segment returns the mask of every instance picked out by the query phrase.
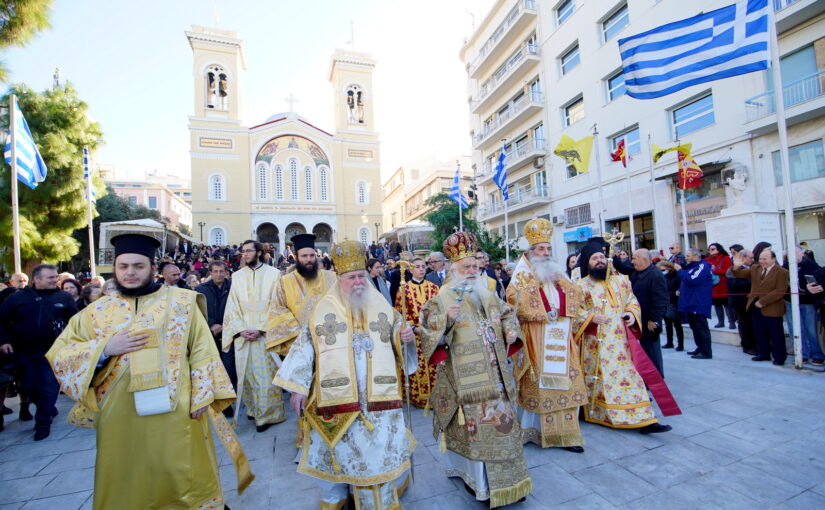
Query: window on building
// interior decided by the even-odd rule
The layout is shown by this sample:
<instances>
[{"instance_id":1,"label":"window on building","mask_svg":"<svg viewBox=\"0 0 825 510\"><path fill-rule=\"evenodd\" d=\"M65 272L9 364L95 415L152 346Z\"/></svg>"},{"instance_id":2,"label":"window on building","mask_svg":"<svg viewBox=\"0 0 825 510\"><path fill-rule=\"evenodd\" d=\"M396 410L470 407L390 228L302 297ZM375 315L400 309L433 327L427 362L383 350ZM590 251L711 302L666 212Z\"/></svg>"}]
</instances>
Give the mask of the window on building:
<instances>
[{"instance_id":1,"label":"window on building","mask_svg":"<svg viewBox=\"0 0 825 510\"><path fill-rule=\"evenodd\" d=\"M584 118L585 114L583 97L578 98L564 107L564 126L566 127L571 125L581 119Z\"/></svg>"},{"instance_id":2,"label":"window on building","mask_svg":"<svg viewBox=\"0 0 825 510\"><path fill-rule=\"evenodd\" d=\"M557 22L559 26L570 17L575 10L575 4L574 0L565 0L559 4L556 8L556 12Z\"/></svg>"},{"instance_id":3,"label":"window on building","mask_svg":"<svg viewBox=\"0 0 825 510\"><path fill-rule=\"evenodd\" d=\"M578 42L573 47L563 54L560 59L562 76L568 73L580 63L580 56Z\"/></svg>"},{"instance_id":4,"label":"window on building","mask_svg":"<svg viewBox=\"0 0 825 510\"><path fill-rule=\"evenodd\" d=\"M319 183L320 201L328 201L328 188L327 190L328 182L328 175L326 167L321 167L319 171Z\"/></svg>"},{"instance_id":5,"label":"window on building","mask_svg":"<svg viewBox=\"0 0 825 510\"><path fill-rule=\"evenodd\" d=\"M281 201L284 199L283 172L281 165L276 165L274 172L275 188L275 196L276 200Z\"/></svg>"},{"instance_id":6,"label":"window on building","mask_svg":"<svg viewBox=\"0 0 825 510\"><path fill-rule=\"evenodd\" d=\"M544 131L542 122L533 128L533 137L534 145L535 149L539 150L543 150L545 145Z\"/></svg>"},{"instance_id":7,"label":"window on building","mask_svg":"<svg viewBox=\"0 0 825 510\"><path fill-rule=\"evenodd\" d=\"M304 170L305 190L305 198L308 202L313 200L312 177L312 169L310 166L306 166Z\"/></svg>"},{"instance_id":8,"label":"window on building","mask_svg":"<svg viewBox=\"0 0 825 510\"><path fill-rule=\"evenodd\" d=\"M825 177L825 155L823 152L823 144L822 140L815 140L811 142L789 148L790 172L790 176L791 182L797 182L821 177ZM782 185L782 170L780 152L775 150L772 155L776 186Z\"/></svg>"},{"instance_id":9,"label":"window on building","mask_svg":"<svg viewBox=\"0 0 825 510\"><path fill-rule=\"evenodd\" d=\"M131 195L129 195L127 199L129 204L130 205L134 206L137 205L137 196Z\"/></svg>"},{"instance_id":10,"label":"window on building","mask_svg":"<svg viewBox=\"0 0 825 510\"><path fill-rule=\"evenodd\" d=\"M359 228L358 233L358 237L360 242L364 244L369 244L370 240L370 229L367 227L363 226Z\"/></svg>"},{"instance_id":11,"label":"window on building","mask_svg":"<svg viewBox=\"0 0 825 510\"><path fill-rule=\"evenodd\" d=\"M298 200L298 164L296 159L292 159L289 161L290 183L290 199L296 201Z\"/></svg>"},{"instance_id":12,"label":"window on building","mask_svg":"<svg viewBox=\"0 0 825 510\"><path fill-rule=\"evenodd\" d=\"M158 198L155 196L149 196L148 199L148 207L152 209L157 209L158 207Z\"/></svg>"},{"instance_id":13,"label":"window on building","mask_svg":"<svg viewBox=\"0 0 825 510\"><path fill-rule=\"evenodd\" d=\"M617 135L611 138L611 145L612 151L615 151L620 141L625 139L625 148L628 154L633 155L641 153L640 132L638 126L636 126Z\"/></svg>"},{"instance_id":14,"label":"window on building","mask_svg":"<svg viewBox=\"0 0 825 510\"><path fill-rule=\"evenodd\" d=\"M220 227L214 227L209 230L209 237L208 235L210 245L225 245L227 237L224 229Z\"/></svg>"},{"instance_id":15,"label":"window on building","mask_svg":"<svg viewBox=\"0 0 825 510\"><path fill-rule=\"evenodd\" d=\"M612 101L626 93L625 78L624 80L623 70L620 70L605 80L607 92L608 102Z\"/></svg>"},{"instance_id":16,"label":"window on building","mask_svg":"<svg viewBox=\"0 0 825 510\"><path fill-rule=\"evenodd\" d=\"M603 41L606 42L612 38L624 27L628 25L629 21L628 9L626 4L623 4L620 8L615 11L604 20L601 25L602 27Z\"/></svg>"},{"instance_id":17,"label":"window on building","mask_svg":"<svg viewBox=\"0 0 825 510\"><path fill-rule=\"evenodd\" d=\"M816 75L819 69L813 44L799 49L780 58L780 64L781 78L783 83L785 106L789 107L822 95L823 86L820 79ZM774 91L772 68L765 71L767 80L766 90Z\"/></svg>"},{"instance_id":18,"label":"window on building","mask_svg":"<svg viewBox=\"0 0 825 510\"><path fill-rule=\"evenodd\" d=\"M367 205L368 200L367 191L367 184L363 181L359 181L356 185L356 196L357 204L362 205Z\"/></svg>"},{"instance_id":19,"label":"window on building","mask_svg":"<svg viewBox=\"0 0 825 510\"><path fill-rule=\"evenodd\" d=\"M541 92L542 92L541 83L539 79L535 79L530 85L530 91L531 97L529 98L533 101L542 101Z\"/></svg>"},{"instance_id":20,"label":"window on building","mask_svg":"<svg viewBox=\"0 0 825 510\"><path fill-rule=\"evenodd\" d=\"M590 202L589 203L570 208L564 210L565 224L568 227L586 224L592 222Z\"/></svg>"},{"instance_id":21,"label":"window on building","mask_svg":"<svg viewBox=\"0 0 825 510\"><path fill-rule=\"evenodd\" d=\"M210 177L209 188L209 200L214 201L221 201L225 200L226 191L225 180L222 175L214 175Z\"/></svg>"},{"instance_id":22,"label":"window on building","mask_svg":"<svg viewBox=\"0 0 825 510\"><path fill-rule=\"evenodd\" d=\"M267 175L267 169L265 164L260 164L258 167L258 177L259 199L262 200L266 200L268 196Z\"/></svg>"},{"instance_id":23,"label":"window on building","mask_svg":"<svg viewBox=\"0 0 825 510\"><path fill-rule=\"evenodd\" d=\"M675 138L680 139L687 134L708 126L714 124L715 120L714 115L712 93L670 111Z\"/></svg>"}]
</instances>

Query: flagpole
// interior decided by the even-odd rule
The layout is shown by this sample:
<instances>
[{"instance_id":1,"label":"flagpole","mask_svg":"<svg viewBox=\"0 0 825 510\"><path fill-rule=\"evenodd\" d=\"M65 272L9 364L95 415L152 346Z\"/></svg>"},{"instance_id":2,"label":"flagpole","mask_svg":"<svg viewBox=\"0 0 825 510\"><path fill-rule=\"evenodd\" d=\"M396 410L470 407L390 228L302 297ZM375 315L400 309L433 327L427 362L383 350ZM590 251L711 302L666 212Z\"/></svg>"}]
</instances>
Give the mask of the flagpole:
<instances>
[{"instance_id":1,"label":"flagpole","mask_svg":"<svg viewBox=\"0 0 825 510\"><path fill-rule=\"evenodd\" d=\"M625 166L627 184L628 206L628 210L630 229L631 253L636 251L635 229L633 210L633 200L632 195L631 182L630 169ZM627 162L627 156L625 160ZM624 148L627 150L627 147Z\"/></svg>"},{"instance_id":2,"label":"flagpole","mask_svg":"<svg viewBox=\"0 0 825 510\"><path fill-rule=\"evenodd\" d=\"M92 179L91 172L89 168L88 153L88 148L84 146L83 150L84 168L84 173L86 177L87 210L88 226L89 249L90 259L90 271L91 277L96 276L95 246L94 239L93 219L92 198Z\"/></svg>"},{"instance_id":3,"label":"flagpole","mask_svg":"<svg viewBox=\"0 0 825 510\"><path fill-rule=\"evenodd\" d=\"M687 226L687 219L686 205L685 190L679 187L681 199L682 229L683 227L683 243L686 251L690 247L689 242ZM681 168L679 168L679 172L682 172Z\"/></svg>"},{"instance_id":4,"label":"flagpole","mask_svg":"<svg viewBox=\"0 0 825 510\"><path fill-rule=\"evenodd\" d=\"M604 211L604 201L602 185L602 180L600 160L598 138L598 133L597 126L595 123L592 127L593 131L596 163L598 192L599 200L599 215L600 235L603 236L606 234L605 228Z\"/></svg>"},{"instance_id":5,"label":"flagpole","mask_svg":"<svg viewBox=\"0 0 825 510\"><path fill-rule=\"evenodd\" d=\"M13 227L13 244L14 270L16 274L22 272L19 227L18 180L16 137L16 122L17 98L15 94L10 94L10 134L11 168L11 200Z\"/></svg>"},{"instance_id":6,"label":"flagpole","mask_svg":"<svg viewBox=\"0 0 825 510\"><path fill-rule=\"evenodd\" d=\"M509 232L508 209L508 200L504 200L504 213L505 235L505 247L506 259L509 264L510 253L509 238Z\"/></svg>"},{"instance_id":7,"label":"flagpole","mask_svg":"<svg viewBox=\"0 0 825 510\"><path fill-rule=\"evenodd\" d=\"M463 231L463 213L462 200L460 197L458 201L457 200L459 215L459 231ZM456 160L457 168L456 174L456 178L454 178L458 180L458 185L459 197L463 196L463 191L461 190L460 162L460 160Z\"/></svg>"},{"instance_id":8,"label":"flagpole","mask_svg":"<svg viewBox=\"0 0 825 510\"><path fill-rule=\"evenodd\" d=\"M785 200L784 212L785 216L786 251L789 265L792 329L791 334L794 351L794 364L796 368L802 368L801 337L801 321L799 299L798 265L796 255L795 228L790 172L789 154L783 88L779 54L778 37L774 10L769 6L769 20L771 64L773 77L777 124L780 146L781 169Z\"/></svg>"},{"instance_id":9,"label":"flagpole","mask_svg":"<svg viewBox=\"0 0 825 510\"><path fill-rule=\"evenodd\" d=\"M653 156L651 134L648 131L647 135L647 139L650 161L650 177L653 223L654 247L658 253L659 247L661 244L661 239L657 239L657 219L655 185L654 163Z\"/></svg>"}]
</instances>

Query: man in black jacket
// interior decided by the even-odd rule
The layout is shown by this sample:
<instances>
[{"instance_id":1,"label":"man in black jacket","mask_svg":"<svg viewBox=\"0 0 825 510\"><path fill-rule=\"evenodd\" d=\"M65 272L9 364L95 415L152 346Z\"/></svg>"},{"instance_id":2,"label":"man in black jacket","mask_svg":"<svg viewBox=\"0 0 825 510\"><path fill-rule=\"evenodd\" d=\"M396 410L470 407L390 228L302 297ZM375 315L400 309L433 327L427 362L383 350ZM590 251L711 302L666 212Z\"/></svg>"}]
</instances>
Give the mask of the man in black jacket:
<instances>
[{"instance_id":1,"label":"man in black jacket","mask_svg":"<svg viewBox=\"0 0 825 510\"><path fill-rule=\"evenodd\" d=\"M641 322L639 326L643 332L639 342L650 359L662 375L664 375L660 339L662 328L662 321L666 312L669 299L667 284L663 275L652 263L652 255L648 249L637 249L633 254L630 263L621 260L618 256L614 257L614 264L620 272L629 275L633 292L639 303L641 310Z\"/></svg>"},{"instance_id":2,"label":"man in black jacket","mask_svg":"<svg viewBox=\"0 0 825 510\"><path fill-rule=\"evenodd\" d=\"M222 342L222 333L225 309L231 286L231 280L227 278L228 274L226 264L222 261L214 261L209 264L210 280L197 286L195 290L206 297L207 305L207 322L218 347L218 351L224 366L234 387L237 387L237 374L235 365L234 342L228 352L223 352L221 348ZM223 412L228 416L232 416L231 407Z\"/></svg>"},{"instance_id":3,"label":"man in black jacket","mask_svg":"<svg viewBox=\"0 0 825 510\"><path fill-rule=\"evenodd\" d=\"M28 394L36 407L35 420L35 442L48 437L53 417L58 414L55 405L59 391L59 385L45 355L77 310L75 302L70 295L56 287L58 276L57 268L52 265L42 264L35 267L33 271L33 286L14 292L0 307L0 351L7 354L14 351L22 371L23 391Z\"/></svg>"}]
</instances>

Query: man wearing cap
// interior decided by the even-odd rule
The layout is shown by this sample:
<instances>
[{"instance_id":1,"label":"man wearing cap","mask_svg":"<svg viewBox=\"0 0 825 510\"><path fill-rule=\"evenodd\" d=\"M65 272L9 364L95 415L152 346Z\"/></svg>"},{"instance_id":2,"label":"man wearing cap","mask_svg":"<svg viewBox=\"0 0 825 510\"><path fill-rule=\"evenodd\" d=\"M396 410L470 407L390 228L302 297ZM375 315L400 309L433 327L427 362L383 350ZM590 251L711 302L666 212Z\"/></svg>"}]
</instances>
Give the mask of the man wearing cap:
<instances>
[{"instance_id":1,"label":"man wearing cap","mask_svg":"<svg viewBox=\"0 0 825 510\"><path fill-rule=\"evenodd\" d=\"M282 391L271 383L280 362L277 352L266 348L266 335L267 313L275 299L275 292L280 276L279 270L265 264L262 259L263 251L261 243L248 239L242 243L240 251L244 267L233 274L230 292L225 311L222 336L223 351L228 352L233 344L235 349L238 393L238 404L235 408L236 421L242 402L246 407L247 416L255 422L257 431L262 432L286 419Z\"/></svg>"},{"instance_id":2,"label":"man wearing cap","mask_svg":"<svg viewBox=\"0 0 825 510\"><path fill-rule=\"evenodd\" d=\"M70 424L97 429L93 509L202 508L223 508L223 498L207 415L211 419L239 471L239 490L243 490L254 478L239 443L220 412L232 403L235 395L218 353L205 317L205 301L200 294L153 282L155 251L160 243L154 238L140 234L124 234L111 239L115 249L115 278L118 292L100 298L73 317L47 355L63 392L76 401L67 418Z\"/></svg>"},{"instance_id":3,"label":"man wearing cap","mask_svg":"<svg viewBox=\"0 0 825 510\"><path fill-rule=\"evenodd\" d=\"M398 501L415 443L404 422L398 365L401 347L399 341L410 342L413 338L412 330L404 325L400 316L368 281L364 247L358 241L344 241L331 246L331 256L339 273L338 280L316 304L273 382L292 393L291 404L304 430L298 472L317 478L321 491L320 508L339 509L344 507L351 490L358 509L369 510L399 509Z\"/></svg>"},{"instance_id":4,"label":"man wearing cap","mask_svg":"<svg viewBox=\"0 0 825 510\"><path fill-rule=\"evenodd\" d=\"M291 237L297 258L295 271L287 273L280 278L276 286L275 295L268 312L266 328L266 348L282 356L286 356L292 344L301 330L307 326L310 313L317 302L335 282L335 272L321 269L315 248L315 236L311 234L301 234Z\"/></svg>"},{"instance_id":5,"label":"man wearing cap","mask_svg":"<svg viewBox=\"0 0 825 510\"><path fill-rule=\"evenodd\" d=\"M628 278L613 271L609 266L603 238L594 237L582 248L579 260L581 278L578 283L583 292L579 314L580 324L577 329L577 335L581 334L582 363L588 399L584 415L587 421L613 428L637 429L644 434L669 431L671 426L658 424L643 380L634 362L634 358L643 356L645 351L631 353L631 341L628 337L628 328L640 323L641 311Z\"/></svg>"},{"instance_id":6,"label":"man wearing cap","mask_svg":"<svg viewBox=\"0 0 825 510\"><path fill-rule=\"evenodd\" d=\"M507 289L507 300L517 311L524 347L514 358L514 375L517 381L520 422L525 442L532 442L543 448L560 447L573 452L582 453L584 444L579 425L579 409L587 400L580 360L580 347L574 339L575 324L581 304L582 292L566 275L565 269L551 257L552 223L545 219L533 219L525 225L524 234L529 246L516 265L511 282Z\"/></svg>"},{"instance_id":7,"label":"man wearing cap","mask_svg":"<svg viewBox=\"0 0 825 510\"><path fill-rule=\"evenodd\" d=\"M434 435L439 438L440 450L447 454L448 476L458 476L464 481L466 489L480 501L488 501L491 508L515 503L532 492L532 483L523 454L521 429L518 423L514 402L517 396L507 365L507 357L518 351L518 329L509 306L502 307L496 294L488 289L476 258L477 241L472 233L458 232L450 235L444 242L443 251L453 264L437 296L426 303L422 309L420 319L423 356L437 366L436 382L430 398L434 411Z\"/></svg>"}]
</instances>

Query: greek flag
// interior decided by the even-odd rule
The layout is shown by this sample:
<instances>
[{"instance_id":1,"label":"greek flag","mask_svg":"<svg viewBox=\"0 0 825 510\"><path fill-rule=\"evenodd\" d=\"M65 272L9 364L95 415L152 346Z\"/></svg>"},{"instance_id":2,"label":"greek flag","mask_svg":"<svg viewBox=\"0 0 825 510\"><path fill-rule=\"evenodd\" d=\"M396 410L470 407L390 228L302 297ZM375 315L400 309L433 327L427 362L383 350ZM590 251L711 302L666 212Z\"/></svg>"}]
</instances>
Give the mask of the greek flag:
<instances>
[{"instance_id":1,"label":"greek flag","mask_svg":"<svg viewBox=\"0 0 825 510\"><path fill-rule=\"evenodd\" d=\"M15 115L16 127L15 133L10 132L5 147L4 157L6 162L11 166L12 161L11 154L11 142L15 143L18 179L32 189L36 188L39 183L44 181L47 175L47 168L36 146L26 121L19 107L16 102L13 115Z\"/></svg>"},{"instance_id":2,"label":"greek flag","mask_svg":"<svg viewBox=\"0 0 825 510\"><path fill-rule=\"evenodd\" d=\"M460 167L456 171L454 178L453 185L451 189L449 197L459 205L462 210L469 208L470 205L466 198L461 191L460 184Z\"/></svg>"},{"instance_id":3,"label":"greek flag","mask_svg":"<svg viewBox=\"0 0 825 510\"><path fill-rule=\"evenodd\" d=\"M769 0L741 0L735 4L689 18L664 25L640 34L621 39L618 43L623 66L627 94L637 99L652 99L670 94L690 86L738 75L767 69L769 65Z\"/></svg>"},{"instance_id":4,"label":"greek flag","mask_svg":"<svg viewBox=\"0 0 825 510\"><path fill-rule=\"evenodd\" d=\"M88 199L88 194L91 190L91 199L94 204L96 201L96 193L93 187L91 176L91 173L89 169L89 161L88 148L84 145L83 150L84 179L86 183L86 198Z\"/></svg>"},{"instance_id":5,"label":"greek flag","mask_svg":"<svg viewBox=\"0 0 825 510\"><path fill-rule=\"evenodd\" d=\"M505 201L509 199L509 196L507 182L507 174L505 160L506 162L506 144L502 149L499 155L497 164L495 168L495 172L493 176L493 180L497 186L502 190L502 197Z\"/></svg>"}]
</instances>

